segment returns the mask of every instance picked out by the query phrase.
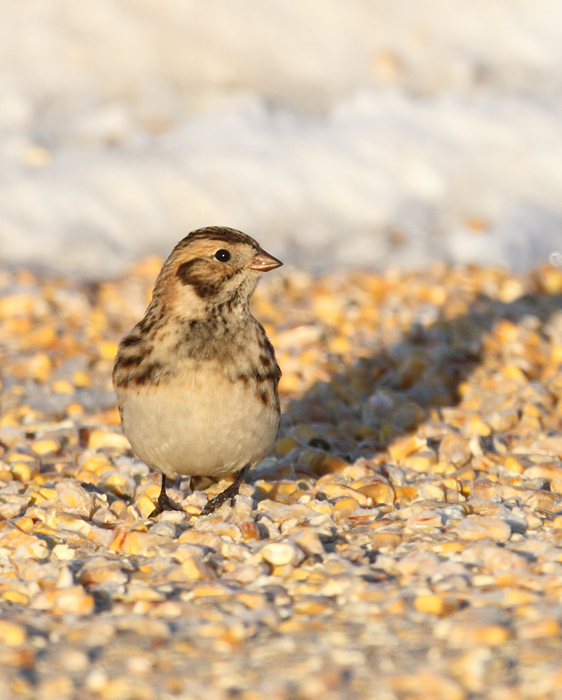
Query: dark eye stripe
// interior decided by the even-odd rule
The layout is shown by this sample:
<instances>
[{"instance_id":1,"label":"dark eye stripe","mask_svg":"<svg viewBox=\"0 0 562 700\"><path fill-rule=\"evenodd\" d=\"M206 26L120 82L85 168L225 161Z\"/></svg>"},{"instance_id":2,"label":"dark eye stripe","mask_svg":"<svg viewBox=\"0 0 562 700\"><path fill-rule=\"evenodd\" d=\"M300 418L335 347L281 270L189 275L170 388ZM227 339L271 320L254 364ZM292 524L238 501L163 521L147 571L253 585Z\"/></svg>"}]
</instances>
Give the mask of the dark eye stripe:
<instances>
[{"instance_id":1,"label":"dark eye stripe","mask_svg":"<svg viewBox=\"0 0 562 700\"><path fill-rule=\"evenodd\" d=\"M183 285L190 285L198 296L203 299L210 297L217 293L222 284L222 280L214 280L205 275L203 270L201 270L201 259L195 258L180 265L175 273Z\"/></svg>"}]
</instances>

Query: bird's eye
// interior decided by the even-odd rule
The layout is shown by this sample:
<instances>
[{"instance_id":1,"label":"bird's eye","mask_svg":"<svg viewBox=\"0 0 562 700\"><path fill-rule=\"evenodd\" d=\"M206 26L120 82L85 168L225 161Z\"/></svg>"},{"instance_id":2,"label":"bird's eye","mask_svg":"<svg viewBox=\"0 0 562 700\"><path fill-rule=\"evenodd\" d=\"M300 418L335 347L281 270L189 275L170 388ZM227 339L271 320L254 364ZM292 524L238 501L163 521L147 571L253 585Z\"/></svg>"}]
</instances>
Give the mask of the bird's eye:
<instances>
[{"instance_id":1,"label":"bird's eye","mask_svg":"<svg viewBox=\"0 0 562 700\"><path fill-rule=\"evenodd\" d=\"M221 249L216 252L214 256L216 260L222 262L226 262L230 260L231 256L230 252L225 249Z\"/></svg>"}]
</instances>

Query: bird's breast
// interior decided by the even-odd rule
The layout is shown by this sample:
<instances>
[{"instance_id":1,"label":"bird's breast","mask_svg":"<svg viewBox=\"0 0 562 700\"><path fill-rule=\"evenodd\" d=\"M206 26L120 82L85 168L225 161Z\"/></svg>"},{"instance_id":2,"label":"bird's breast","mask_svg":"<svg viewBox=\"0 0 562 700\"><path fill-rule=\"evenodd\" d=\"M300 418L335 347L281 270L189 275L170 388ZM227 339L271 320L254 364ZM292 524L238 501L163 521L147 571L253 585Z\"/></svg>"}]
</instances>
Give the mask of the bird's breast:
<instances>
[{"instance_id":1,"label":"bird's breast","mask_svg":"<svg viewBox=\"0 0 562 700\"><path fill-rule=\"evenodd\" d=\"M235 380L221 369L201 364L197 367L193 366L187 371L176 373L173 380L164 384L116 387L122 418L124 431L137 455L151 467L171 477L181 474L220 476L236 471L249 464L254 465L270 450L277 434L279 419L276 380L266 379L260 382L249 374L247 380Z\"/></svg>"}]
</instances>

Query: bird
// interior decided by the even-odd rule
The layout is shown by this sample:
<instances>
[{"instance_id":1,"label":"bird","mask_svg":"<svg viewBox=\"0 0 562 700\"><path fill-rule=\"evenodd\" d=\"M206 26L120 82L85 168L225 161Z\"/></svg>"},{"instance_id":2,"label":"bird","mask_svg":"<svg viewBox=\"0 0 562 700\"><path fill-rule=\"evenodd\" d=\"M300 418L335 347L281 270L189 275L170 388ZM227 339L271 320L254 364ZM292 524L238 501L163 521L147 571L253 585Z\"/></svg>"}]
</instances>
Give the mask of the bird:
<instances>
[{"instance_id":1,"label":"bird","mask_svg":"<svg viewBox=\"0 0 562 700\"><path fill-rule=\"evenodd\" d=\"M209 226L191 232L177 244L165 262L156 280L151 300L143 318L120 342L114 365L113 380L123 431L137 457L162 476L161 488L156 507L149 517L155 517L164 511L177 509L166 492L166 479L181 475L221 477L238 472L236 479L228 488L206 504L201 514L206 516L228 500L232 505L246 473L269 453L277 437L280 419L278 386L281 375L273 347L263 327L250 311L250 299L262 274L281 266L282 262L263 250L253 238L235 229L219 226Z\"/></svg>"}]
</instances>

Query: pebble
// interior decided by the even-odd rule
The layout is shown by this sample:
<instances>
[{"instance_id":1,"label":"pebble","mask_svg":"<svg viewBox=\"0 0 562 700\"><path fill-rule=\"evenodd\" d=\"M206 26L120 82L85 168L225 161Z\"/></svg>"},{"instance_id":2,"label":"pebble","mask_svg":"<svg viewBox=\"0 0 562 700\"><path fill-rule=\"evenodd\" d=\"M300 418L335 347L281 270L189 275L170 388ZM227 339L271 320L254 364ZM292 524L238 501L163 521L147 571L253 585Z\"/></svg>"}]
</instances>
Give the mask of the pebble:
<instances>
[{"instance_id":1,"label":"pebble","mask_svg":"<svg viewBox=\"0 0 562 700\"><path fill-rule=\"evenodd\" d=\"M324 552L324 546L320 538L317 533L309 529L304 529L306 530L296 531L292 536L293 540L303 551L307 555L314 555L321 556Z\"/></svg>"},{"instance_id":2,"label":"pebble","mask_svg":"<svg viewBox=\"0 0 562 700\"><path fill-rule=\"evenodd\" d=\"M441 616L447 615L455 611L459 606L459 601L453 598L448 598L430 594L417 596L414 601L414 608L420 612L423 612Z\"/></svg>"},{"instance_id":3,"label":"pebble","mask_svg":"<svg viewBox=\"0 0 562 700\"><path fill-rule=\"evenodd\" d=\"M260 551L262 558L267 562L275 566L282 566L286 564L297 565L304 557L302 551L294 545L288 542L284 543L280 542L272 542L265 545Z\"/></svg>"},{"instance_id":4,"label":"pebble","mask_svg":"<svg viewBox=\"0 0 562 700\"><path fill-rule=\"evenodd\" d=\"M81 586L49 590L35 596L31 602L30 607L36 610L52 610L55 615L60 615L66 613L79 616L87 616L91 615L94 609L94 598L90 595L86 593Z\"/></svg>"},{"instance_id":5,"label":"pebble","mask_svg":"<svg viewBox=\"0 0 562 700\"><path fill-rule=\"evenodd\" d=\"M439 527L442 523L442 519L440 514L432 510L425 510L414 514L407 519L406 522L407 527L414 529L422 529Z\"/></svg>"},{"instance_id":6,"label":"pebble","mask_svg":"<svg viewBox=\"0 0 562 700\"><path fill-rule=\"evenodd\" d=\"M457 527L457 533L461 539L472 541L475 540L491 539L498 542L504 542L509 539L511 533L511 529L508 523L501 519L477 515L469 516L461 521Z\"/></svg>"},{"instance_id":7,"label":"pebble","mask_svg":"<svg viewBox=\"0 0 562 700\"><path fill-rule=\"evenodd\" d=\"M380 504L390 504L394 503L396 496L395 491L391 485L384 482L376 481L369 484L367 484L356 489L358 491L363 494L368 498L370 498L375 505Z\"/></svg>"},{"instance_id":8,"label":"pebble","mask_svg":"<svg viewBox=\"0 0 562 700\"><path fill-rule=\"evenodd\" d=\"M56 485L57 504L60 509L65 512L81 516L88 519L92 517L94 510L94 497L89 493L78 483L74 480L68 479L64 479Z\"/></svg>"},{"instance_id":9,"label":"pebble","mask_svg":"<svg viewBox=\"0 0 562 700\"><path fill-rule=\"evenodd\" d=\"M439 448L439 459L447 464L460 465L464 464L471 458L471 453L468 441L460 435L450 434L444 437L440 443Z\"/></svg>"},{"instance_id":10,"label":"pebble","mask_svg":"<svg viewBox=\"0 0 562 700\"><path fill-rule=\"evenodd\" d=\"M18 624L5 619L0 620L0 642L8 646L15 647L23 645L27 639L27 634L25 628Z\"/></svg>"}]
</instances>

